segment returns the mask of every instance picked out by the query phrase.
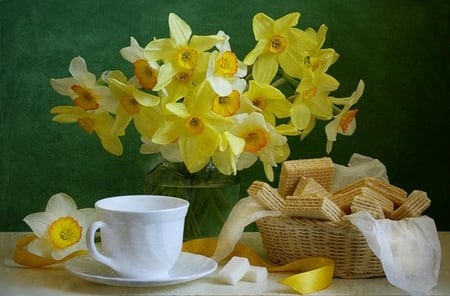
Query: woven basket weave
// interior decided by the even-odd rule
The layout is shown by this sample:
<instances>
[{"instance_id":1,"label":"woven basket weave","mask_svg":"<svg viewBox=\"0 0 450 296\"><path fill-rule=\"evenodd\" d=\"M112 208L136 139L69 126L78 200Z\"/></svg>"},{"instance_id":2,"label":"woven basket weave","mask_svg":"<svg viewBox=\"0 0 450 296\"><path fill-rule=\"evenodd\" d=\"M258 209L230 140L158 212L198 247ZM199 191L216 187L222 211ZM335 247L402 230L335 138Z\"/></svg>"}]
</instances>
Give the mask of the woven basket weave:
<instances>
[{"instance_id":1,"label":"woven basket weave","mask_svg":"<svg viewBox=\"0 0 450 296\"><path fill-rule=\"evenodd\" d=\"M327 257L335 260L335 267L334 276L336 277L352 279L384 276L384 272L380 261L373 253L368 246L364 237L360 231L350 223L346 221L338 222L331 222L309 219L292 218L284 216L278 216L276 217L267 217L260 219L256 222L262 237L263 244L269 259L278 264L286 264L295 260L310 257Z\"/></svg>"}]
</instances>

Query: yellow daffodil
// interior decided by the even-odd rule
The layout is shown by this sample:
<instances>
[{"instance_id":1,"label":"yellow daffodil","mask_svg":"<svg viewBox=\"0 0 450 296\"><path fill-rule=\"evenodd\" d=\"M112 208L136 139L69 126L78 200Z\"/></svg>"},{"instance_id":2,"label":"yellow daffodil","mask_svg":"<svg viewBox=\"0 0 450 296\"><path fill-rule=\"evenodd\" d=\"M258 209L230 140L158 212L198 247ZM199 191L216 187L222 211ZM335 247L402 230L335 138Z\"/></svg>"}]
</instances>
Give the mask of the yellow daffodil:
<instances>
[{"instance_id":1,"label":"yellow daffodil","mask_svg":"<svg viewBox=\"0 0 450 296\"><path fill-rule=\"evenodd\" d=\"M218 35L202 36L192 35L192 31L189 25L174 13L169 13L169 20L170 38L156 39L152 41L145 47L144 55L148 61L163 61L164 63L160 69L157 83L153 90L160 90L171 82L174 77L180 80L186 80L191 78L203 53L211 48L224 39Z\"/></svg>"},{"instance_id":2,"label":"yellow daffodil","mask_svg":"<svg viewBox=\"0 0 450 296\"><path fill-rule=\"evenodd\" d=\"M265 174L269 181L273 181L274 177L273 168L277 166L277 164L287 159L290 153L286 137L279 135L273 126L266 122L262 114L256 112L249 114L240 114L235 116L237 122L235 126L230 132L243 139L244 139L245 143L243 151L239 158L237 165L239 170L247 168L259 159L263 162Z\"/></svg>"},{"instance_id":3,"label":"yellow daffodil","mask_svg":"<svg viewBox=\"0 0 450 296\"><path fill-rule=\"evenodd\" d=\"M288 101L283 93L278 89L268 84L260 83L256 81L252 80L249 83L249 89L242 95L246 98L249 99L258 112L262 113L266 121L273 125L277 124L276 123L276 118L284 118L290 116L290 111L292 104Z\"/></svg>"},{"instance_id":4,"label":"yellow daffodil","mask_svg":"<svg viewBox=\"0 0 450 296\"><path fill-rule=\"evenodd\" d=\"M226 175L236 175L237 171L237 162L240 156L244 149L245 145L245 140L241 138L234 135L227 131L225 131L222 135L218 150L213 154L212 161L215 167L222 173Z\"/></svg>"},{"instance_id":5,"label":"yellow daffodil","mask_svg":"<svg viewBox=\"0 0 450 296\"><path fill-rule=\"evenodd\" d=\"M206 78L211 84L216 93L221 96L227 96L234 90L241 92L246 88L246 80L242 78L245 77L247 73L247 67L243 62L239 61L234 52L232 52L229 40L231 38L222 31L219 31L218 36L223 37L224 40L216 45L216 47L219 51L213 52L210 58Z\"/></svg>"},{"instance_id":6,"label":"yellow daffodil","mask_svg":"<svg viewBox=\"0 0 450 296\"><path fill-rule=\"evenodd\" d=\"M119 71L112 71L105 75L105 79L109 85L112 95L117 99L119 103L117 107L114 126L112 128L112 132L121 135L125 134L125 130L132 119L136 128L141 135L145 137L150 138L156 130L164 124L164 118L158 105L160 101L159 97L149 93L147 93L139 89L140 85L136 85L132 80L128 81L123 73Z\"/></svg>"},{"instance_id":7,"label":"yellow daffodil","mask_svg":"<svg viewBox=\"0 0 450 296\"><path fill-rule=\"evenodd\" d=\"M200 170L209 162L211 157L216 150L220 142L221 133L233 127L234 123L232 119L221 116L211 111L212 102L216 94L208 83L201 83L190 95L186 97L183 103L168 103L166 107L168 111L175 115L167 119L165 127L157 130L153 137L153 142L157 144L164 145L178 141L182 158L187 167L190 172L195 172Z\"/></svg>"},{"instance_id":8,"label":"yellow daffodil","mask_svg":"<svg viewBox=\"0 0 450 296\"><path fill-rule=\"evenodd\" d=\"M113 134L112 127L114 124L114 118L107 112L88 112L77 106L56 106L51 109L49 113L56 114L52 120L61 123L73 123L77 122L83 130L90 134L95 132L99 138L104 149L115 155L121 155L123 152L123 147L117 135Z\"/></svg>"},{"instance_id":9,"label":"yellow daffodil","mask_svg":"<svg viewBox=\"0 0 450 296\"><path fill-rule=\"evenodd\" d=\"M158 74L159 64L153 61L147 61L144 56L144 50L139 44L134 37L130 37L130 46L121 49L120 52L123 58L133 64L135 78L139 81L140 85L146 89L151 90L155 86L157 82L157 78Z\"/></svg>"},{"instance_id":10,"label":"yellow daffodil","mask_svg":"<svg viewBox=\"0 0 450 296\"><path fill-rule=\"evenodd\" d=\"M306 71L299 85L296 90L298 94L296 97L291 110L291 117L293 126L301 131L307 128L315 118L323 120L328 120L332 118L332 104L328 97L330 92L337 89L340 83L330 75L325 72L333 61L335 55L329 55L322 57L321 62L317 61L317 67L311 67Z\"/></svg>"},{"instance_id":11,"label":"yellow daffodil","mask_svg":"<svg viewBox=\"0 0 450 296\"><path fill-rule=\"evenodd\" d=\"M86 63L84 59L80 57L76 57L70 62L69 71L73 77L58 79L51 79L50 83L54 90L60 94L65 96L69 96L73 100L74 104L87 111L99 110L105 110L112 113L115 111L117 103L111 96L107 87L96 84L96 76L88 71Z\"/></svg>"},{"instance_id":12,"label":"yellow daffodil","mask_svg":"<svg viewBox=\"0 0 450 296\"><path fill-rule=\"evenodd\" d=\"M248 65L253 65L253 76L255 80L265 83L270 83L276 74L279 64L284 72L291 76L300 78L302 73L301 66L301 62L303 59L302 53L316 47L317 42L302 30L292 27L296 26L300 17L300 13L291 13L275 20L263 13L258 13L253 19L253 30L257 44L255 48L244 58L244 63Z\"/></svg>"},{"instance_id":13,"label":"yellow daffodil","mask_svg":"<svg viewBox=\"0 0 450 296\"><path fill-rule=\"evenodd\" d=\"M52 196L48 201L45 212L41 212L30 214L23 219L30 227L37 238L29 243L28 248L29 252L39 256L59 260L74 252L87 249L86 245L85 236L87 228L96 218L96 214L95 209L91 208L81 209L77 210L77 205L71 197L63 193L59 193Z\"/></svg>"},{"instance_id":14,"label":"yellow daffodil","mask_svg":"<svg viewBox=\"0 0 450 296\"><path fill-rule=\"evenodd\" d=\"M326 125L325 129L327 137L327 144L326 148L327 154L331 152L333 144L336 140L337 133L344 135L352 135L356 128L356 121L355 116L359 109L350 110L351 107L358 102L364 91L364 83L361 79L356 89L349 98L339 99L331 98L334 103L339 104L344 104L342 111L338 115L334 116L334 119Z\"/></svg>"}]
</instances>

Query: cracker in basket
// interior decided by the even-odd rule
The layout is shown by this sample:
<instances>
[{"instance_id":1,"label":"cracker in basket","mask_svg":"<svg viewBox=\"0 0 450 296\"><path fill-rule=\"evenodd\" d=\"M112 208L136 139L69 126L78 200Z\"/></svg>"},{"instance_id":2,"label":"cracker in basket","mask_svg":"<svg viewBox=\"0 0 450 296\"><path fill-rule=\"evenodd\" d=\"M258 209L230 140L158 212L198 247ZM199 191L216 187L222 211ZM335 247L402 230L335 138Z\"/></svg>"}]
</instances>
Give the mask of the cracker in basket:
<instances>
[{"instance_id":1,"label":"cracker in basket","mask_svg":"<svg viewBox=\"0 0 450 296\"><path fill-rule=\"evenodd\" d=\"M406 191L400 188L390 184L387 182L377 178L371 177L366 177L360 179L341 188L334 192L336 194L348 191L357 188L364 187L372 189L393 202L395 207L397 207L404 203L407 195Z\"/></svg>"},{"instance_id":2,"label":"cracker in basket","mask_svg":"<svg viewBox=\"0 0 450 296\"><path fill-rule=\"evenodd\" d=\"M284 205L283 212L288 216L315 219L334 221L341 221L345 213L333 202L328 198L317 193L315 194L310 194L309 196L305 197L287 198Z\"/></svg>"},{"instance_id":3,"label":"cracker in basket","mask_svg":"<svg viewBox=\"0 0 450 296\"><path fill-rule=\"evenodd\" d=\"M309 194L314 193L318 193L329 198L330 198L332 194L325 189L322 185L317 182L314 178L310 177L306 177L302 176L295 189L293 195L298 197Z\"/></svg>"},{"instance_id":4,"label":"cracker in basket","mask_svg":"<svg viewBox=\"0 0 450 296\"><path fill-rule=\"evenodd\" d=\"M261 181L254 181L248 189L247 191L250 196L260 204L266 208L275 211L281 211L283 207L284 203L283 199L276 190L266 183Z\"/></svg>"},{"instance_id":5,"label":"cracker in basket","mask_svg":"<svg viewBox=\"0 0 450 296\"><path fill-rule=\"evenodd\" d=\"M360 196L368 197L367 198L377 202L381 207L384 213L387 217L391 215L394 209L394 203L379 192L375 190L370 187L349 187L349 189L344 191L340 191L332 196L332 200L342 209L347 213L351 213L351 206L355 197Z\"/></svg>"},{"instance_id":6,"label":"cracker in basket","mask_svg":"<svg viewBox=\"0 0 450 296\"><path fill-rule=\"evenodd\" d=\"M354 197L354 198L351 205L351 213L354 213L365 210L366 211L370 214L376 219L384 219L385 217L383 210L380 204L375 200L367 196L362 195L358 195Z\"/></svg>"},{"instance_id":7,"label":"cracker in basket","mask_svg":"<svg viewBox=\"0 0 450 296\"><path fill-rule=\"evenodd\" d=\"M390 217L390 219L395 220L400 220L404 218L411 217L417 217L421 215L431 204L431 200L427 197L427 193L423 191L413 190L408 197L404 203L398 208L394 211Z\"/></svg>"},{"instance_id":8,"label":"cracker in basket","mask_svg":"<svg viewBox=\"0 0 450 296\"><path fill-rule=\"evenodd\" d=\"M284 197L293 194L297 185L302 177L312 177L328 191L330 191L334 172L334 167L331 158L325 157L323 158L304 159L296 160L284 161L281 169L278 190L281 196Z\"/></svg>"}]
</instances>

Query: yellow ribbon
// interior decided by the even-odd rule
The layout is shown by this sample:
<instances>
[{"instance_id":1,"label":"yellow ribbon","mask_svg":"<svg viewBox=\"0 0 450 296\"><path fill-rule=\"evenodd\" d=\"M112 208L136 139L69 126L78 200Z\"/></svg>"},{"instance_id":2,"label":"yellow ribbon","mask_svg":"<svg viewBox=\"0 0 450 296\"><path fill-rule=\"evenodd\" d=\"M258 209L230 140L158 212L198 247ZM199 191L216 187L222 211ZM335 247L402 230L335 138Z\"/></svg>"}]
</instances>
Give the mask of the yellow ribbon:
<instances>
[{"instance_id":1,"label":"yellow ribbon","mask_svg":"<svg viewBox=\"0 0 450 296\"><path fill-rule=\"evenodd\" d=\"M293 289L302 294L306 294L316 292L325 289L330 285L332 281L335 263L332 259L317 257L308 258L297 260L281 266L275 266L266 262L248 246L238 243L235 247L233 251L224 261L229 260L232 256L247 257L251 265L266 267L269 272L286 272L290 271L299 273L289 277L280 280L279 282ZM18 240L13 256L14 261L25 266L38 268L64 262L77 256L89 253L85 250L77 251L59 260L42 257L29 252L24 248L33 240L37 237L33 234L27 235ZM188 241L183 244L183 251L198 254L209 257L213 256L215 250L217 245L217 238L205 238Z\"/></svg>"},{"instance_id":2,"label":"yellow ribbon","mask_svg":"<svg viewBox=\"0 0 450 296\"><path fill-rule=\"evenodd\" d=\"M82 250L76 251L63 258L59 260L48 258L42 257L29 252L24 248L26 246L32 241L37 238L35 234L27 235L18 240L13 256L13 259L15 262L25 266L38 268L64 262L75 257L81 255L89 253L87 250Z\"/></svg>"},{"instance_id":3,"label":"yellow ribbon","mask_svg":"<svg viewBox=\"0 0 450 296\"><path fill-rule=\"evenodd\" d=\"M317 292L326 288L332 283L334 268L335 264L333 259L318 257L314 257L296 260L287 264L280 266L275 266L266 262L256 253L250 248L243 244L237 243L233 251L224 261L229 260L232 256L247 257L251 265L266 267L269 272L286 272L290 271L299 273L289 277L280 280L279 282L295 290L301 294L305 294ZM183 244L183 251L193 253L200 254L209 257L213 255L217 245L217 238L205 238L188 241Z\"/></svg>"}]
</instances>

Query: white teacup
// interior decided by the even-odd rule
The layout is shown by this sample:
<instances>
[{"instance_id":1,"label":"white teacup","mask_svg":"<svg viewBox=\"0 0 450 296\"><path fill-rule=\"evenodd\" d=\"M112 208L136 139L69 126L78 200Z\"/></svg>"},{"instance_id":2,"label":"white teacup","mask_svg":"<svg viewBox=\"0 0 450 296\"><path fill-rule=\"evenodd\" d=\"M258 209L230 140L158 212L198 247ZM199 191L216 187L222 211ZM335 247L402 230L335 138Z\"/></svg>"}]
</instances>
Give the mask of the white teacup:
<instances>
[{"instance_id":1,"label":"white teacup","mask_svg":"<svg viewBox=\"0 0 450 296\"><path fill-rule=\"evenodd\" d=\"M96 202L95 206L99 220L91 224L87 231L87 246L90 253L93 258L117 271L121 276L129 278L136 278L155 279L167 277L169 271L175 264L181 252L183 238L184 222L189 204L186 200L174 197L151 195L131 195L106 198ZM102 253L97 250L94 240L95 233L100 228Z\"/></svg>"}]
</instances>

